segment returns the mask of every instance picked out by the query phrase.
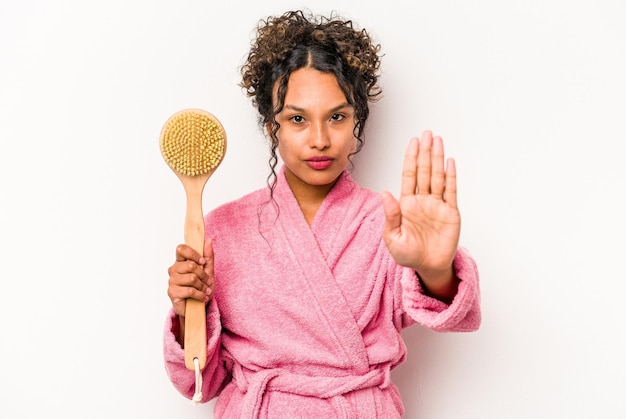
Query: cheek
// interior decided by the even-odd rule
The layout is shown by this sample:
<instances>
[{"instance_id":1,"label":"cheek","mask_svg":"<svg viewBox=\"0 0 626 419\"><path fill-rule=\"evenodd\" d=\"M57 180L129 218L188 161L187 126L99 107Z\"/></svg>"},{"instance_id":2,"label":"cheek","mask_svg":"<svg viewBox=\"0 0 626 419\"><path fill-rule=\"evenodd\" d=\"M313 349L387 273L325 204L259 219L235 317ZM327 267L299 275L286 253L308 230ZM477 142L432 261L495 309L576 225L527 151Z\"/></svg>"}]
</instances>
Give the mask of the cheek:
<instances>
[{"instance_id":1,"label":"cheek","mask_svg":"<svg viewBox=\"0 0 626 419\"><path fill-rule=\"evenodd\" d=\"M276 150L279 156L282 158L284 154L284 148L283 146L279 141L278 144L276 148Z\"/></svg>"},{"instance_id":2,"label":"cheek","mask_svg":"<svg viewBox=\"0 0 626 419\"><path fill-rule=\"evenodd\" d=\"M286 159L289 159L289 155L292 154L290 150L289 144L284 143L286 142L278 141L277 151L283 161Z\"/></svg>"},{"instance_id":3,"label":"cheek","mask_svg":"<svg viewBox=\"0 0 626 419\"><path fill-rule=\"evenodd\" d=\"M357 148L357 139L353 137L347 142L346 146L346 150L347 148L349 154L352 154L356 152Z\"/></svg>"}]
</instances>

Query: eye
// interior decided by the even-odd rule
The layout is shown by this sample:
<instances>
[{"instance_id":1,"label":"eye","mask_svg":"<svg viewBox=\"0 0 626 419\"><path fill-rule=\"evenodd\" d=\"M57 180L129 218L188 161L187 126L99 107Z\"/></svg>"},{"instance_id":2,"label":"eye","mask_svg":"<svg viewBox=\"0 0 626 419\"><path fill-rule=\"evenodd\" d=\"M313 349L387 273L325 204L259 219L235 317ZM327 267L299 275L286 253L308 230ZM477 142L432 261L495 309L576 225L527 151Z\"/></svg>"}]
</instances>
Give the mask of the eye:
<instances>
[{"instance_id":1,"label":"eye","mask_svg":"<svg viewBox=\"0 0 626 419\"><path fill-rule=\"evenodd\" d=\"M302 124L300 123L304 122L304 118L303 117L299 115L295 115L290 118L291 120L292 121L297 124Z\"/></svg>"},{"instance_id":2,"label":"eye","mask_svg":"<svg viewBox=\"0 0 626 419\"><path fill-rule=\"evenodd\" d=\"M346 118L345 115L341 114L333 114L330 119L333 121L338 122L344 120Z\"/></svg>"}]
</instances>

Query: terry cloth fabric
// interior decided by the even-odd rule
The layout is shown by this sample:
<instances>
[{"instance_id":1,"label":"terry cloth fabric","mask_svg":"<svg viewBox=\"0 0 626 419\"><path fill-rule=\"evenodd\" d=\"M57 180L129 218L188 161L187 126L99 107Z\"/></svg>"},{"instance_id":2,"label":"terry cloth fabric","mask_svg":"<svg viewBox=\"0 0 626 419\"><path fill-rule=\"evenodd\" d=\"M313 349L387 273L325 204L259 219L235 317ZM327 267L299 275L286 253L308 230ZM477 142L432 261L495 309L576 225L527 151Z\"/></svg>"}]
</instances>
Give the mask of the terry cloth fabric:
<instances>
[{"instance_id":1,"label":"terry cloth fabric","mask_svg":"<svg viewBox=\"0 0 626 419\"><path fill-rule=\"evenodd\" d=\"M406 348L401 336L402 329L416 323L440 332L477 330L481 321L478 273L475 262L464 248L459 248L454 261L455 272L461 280L457 295L449 305L425 295L413 270L398 265L390 255L382 239L384 215L379 194L360 187L346 171L328 194L309 227L285 178L283 168L279 172L273 199L266 187L220 207L206 215L206 235L214 241L216 294L207 309L207 365L203 372L203 402L218 397L215 409L215 418L402 418L405 412L398 391L390 379L390 371L405 360ZM178 322L173 310L167 317L164 338L165 366L172 383L185 396L191 399L194 391L194 373L184 366L184 350L176 341Z\"/></svg>"}]
</instances>

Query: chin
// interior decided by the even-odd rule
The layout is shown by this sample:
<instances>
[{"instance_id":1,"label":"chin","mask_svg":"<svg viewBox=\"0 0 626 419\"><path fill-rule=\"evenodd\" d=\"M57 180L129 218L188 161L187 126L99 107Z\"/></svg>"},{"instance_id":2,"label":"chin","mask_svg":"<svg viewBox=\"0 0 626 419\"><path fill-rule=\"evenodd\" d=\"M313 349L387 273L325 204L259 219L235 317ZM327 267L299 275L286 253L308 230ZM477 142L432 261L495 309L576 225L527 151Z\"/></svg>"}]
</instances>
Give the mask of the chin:
<instances>
[{"instance_id":1,"label":"chin","mask_svg":"<svg viewBox=\"0 0 626 419\"><path fill-rule=\"evenodd\" d=\"M310 182L306 182L309 184L313 186L329 186L334 184L338 179L340 175L340 173L338 174L330 174L321 176L317 176L310 178Z\"/></svg>"}]
</instances>

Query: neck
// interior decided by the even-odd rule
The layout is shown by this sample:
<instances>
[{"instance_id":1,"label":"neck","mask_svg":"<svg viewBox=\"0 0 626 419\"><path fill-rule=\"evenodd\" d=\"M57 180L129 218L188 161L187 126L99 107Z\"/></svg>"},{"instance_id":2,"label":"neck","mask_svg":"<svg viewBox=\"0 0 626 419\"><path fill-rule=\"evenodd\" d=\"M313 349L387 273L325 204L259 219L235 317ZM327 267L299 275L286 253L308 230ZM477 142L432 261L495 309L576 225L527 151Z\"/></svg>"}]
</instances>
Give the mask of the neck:
<instances>
[{"instance_id":1,"label":"neck","mask_svg":"<svg viewBox=\"0 0 626 419\"><path fill-rule=\"evenodd\" d=\"M323 185L311 185L303 182L288 170L285 170L285 177L309 225L311 224L317 211L328 194L339 178L335 179L332 183Z\"/></svg>"}]
</instances>

